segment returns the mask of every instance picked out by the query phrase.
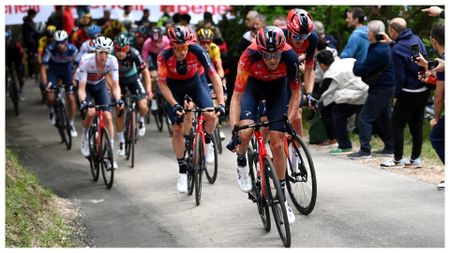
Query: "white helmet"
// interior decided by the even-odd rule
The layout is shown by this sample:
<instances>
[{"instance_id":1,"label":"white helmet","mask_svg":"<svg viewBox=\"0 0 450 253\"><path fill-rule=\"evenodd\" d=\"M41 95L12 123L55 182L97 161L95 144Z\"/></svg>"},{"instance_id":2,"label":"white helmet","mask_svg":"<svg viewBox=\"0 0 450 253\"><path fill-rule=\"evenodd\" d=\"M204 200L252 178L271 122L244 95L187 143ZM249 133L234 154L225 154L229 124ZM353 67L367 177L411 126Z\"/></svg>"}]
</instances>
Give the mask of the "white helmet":
<instances>
[{"instance_id":1,"label":"white helmet","mask_svg":"<svg viewBox=\"0 0 450 253\"><path fill-rule=\"evenodd\" d=\"M68 35L66 31L64 30L58 30L54 33L54 37L53 35L55 41L58 42L62 42L68 39Z\"/></svg>"},{"instance_id":2,"label":"white helmet","mask_svg":"<svg viewBox=\"0 0 450 253\"><path fill-rule=\"evenodd\" d=\"M97 37L94 42L96 51L106 51L110 53L112 52L113 48L113 42L110 38L102 36Z\"/></svg>"}]
</instances>

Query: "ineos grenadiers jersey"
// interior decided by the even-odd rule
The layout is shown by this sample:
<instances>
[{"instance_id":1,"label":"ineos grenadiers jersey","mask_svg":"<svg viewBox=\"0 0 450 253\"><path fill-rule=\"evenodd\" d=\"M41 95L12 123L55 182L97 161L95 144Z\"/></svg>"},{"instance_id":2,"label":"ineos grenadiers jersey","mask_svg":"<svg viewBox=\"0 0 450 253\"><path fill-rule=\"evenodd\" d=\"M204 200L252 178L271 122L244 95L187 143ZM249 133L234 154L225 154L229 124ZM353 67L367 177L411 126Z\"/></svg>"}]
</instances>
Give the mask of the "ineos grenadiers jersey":
<instances>
[{"instance_id":1,"label":"ineos grenadiers jersey","mask_svg":"<svg viewBox=\"0 0 450 253\"><path fill-rule=\"evenodd\" d=\"M79 74L78 76L80 81L85 81L89 84L97 84L101 82L105 77L109 73L111 73L112 80L119 80L118 66L118 62L116 57L112 55L108 55L108 58L103 68L102 73L98 73L96 62L96 53L86 54L83 58L79 66Z\"/></svg>"},{"instance_id":2,"label":"ineos grenadiers jersey","mask_svg":"<svg viewBox=\"0 0 450 253\"><path fill-rule=\"evenodd\" d=\"M138 50L132 47L130 47L130 49L127 54L125 58L122 60L116 59L118 60L119 70L119 77L121 78L125 77L129 77L136 74L146 68L146 64L140 54Z\"/></svg>"},{"instance_id":3,"label":"ineos grenadiers jersey","mask_svg":"<svg viewBox=\"0 0 450 253\"><path fill-rule=\"evenodd\" d=\"M66 47L67 47L65 51L60 53L57 47L56 42L54 42L47 46L42 60L42 64L47 65L49 65L50 68L58 66L59 67L71 67L73 62L75 59L75 55L77 54L78 50L73 44L69 43L67 43Z\"/></svg>"},{"instance_id":4,"label":"ineos grenadiers jersey","mask_svg":"<svg viewBox=\"0 0 450 253\"><path fill-rule=\"evenodd\" d=\"M181 62L177 62L173 49L170 47L166 47L158 56L158 75L160 81L164 81L168 78L178 80L186 80L192 78L199 70L200 63L210 76L216 72L216 71L210 58L207 51L200 46L195 44L189 44L188 48L188 52L185 60Z\"/></svg>"},{"instance_id":5,"label":"ineos grenadiers jersey","mask_svg":"<svg viewBox=\"0 0 450 253\"><path fill-rule=\"evenodd\" d=\"M283 49L280 62L275 70L268 70L257 47L256 43L252 43L242 54L239 61L235 87L235 91L240 92L244 92L249 77L265 82L266 82L287 77L292 90L300 87L300 79L298 57L292 48L287 43Z\"/></svg>"},{"instance_id":6,"label":"ineos grenadiers jersey","mask_svg":"<svg viewBox=\"0 0 450 253\"><path fill-rule=\"evenodd\" d=\"M299 56L304 53L305 53L306 56L305 61L305 65L309 66L313 66L314 64L314 57L315 51L317 47L318 41L318 35L314 32L311 33L301 46L297 47L296 47L292 44L288 38L288 31L287 29L283 29L283 31L285 35L287 40L286 41L292 48L296 53Z\"/></svg>"}]
</instances>

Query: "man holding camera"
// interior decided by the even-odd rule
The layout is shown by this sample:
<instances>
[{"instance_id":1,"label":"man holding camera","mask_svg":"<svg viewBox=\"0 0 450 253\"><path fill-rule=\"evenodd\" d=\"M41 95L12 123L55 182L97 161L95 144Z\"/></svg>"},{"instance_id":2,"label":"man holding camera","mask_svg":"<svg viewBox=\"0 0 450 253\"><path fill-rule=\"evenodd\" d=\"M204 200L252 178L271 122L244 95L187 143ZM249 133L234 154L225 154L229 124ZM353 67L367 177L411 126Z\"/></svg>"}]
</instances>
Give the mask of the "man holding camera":
<instances>
[{"instance_id":1,"label":"man holding camera","mask_svg":"<svg viewBox=\"0 0 450 253\"><path fill-rule=\"evenodd\" d=\"M383 34L384 38L383 42L387 43L391 46L395 69L396 84L394 92L394 106L392 114L391 123L394 150L394 158L382 163L382 167L405 167L419 168L422 166L420 158L423 140L423 131L424 111L429 94L429 91L424 82L419 81L416 74L420 72L419 66L414 62L420 53L426 58L427 52L422 40L417 36L412 33L411 29L407 28L407 22L402 18L395 18L390 21L388 28L389 36ZM411 158L408 160L403 159L404 137L404 129L408 124L412 137L413 142Z\"/></svg>"}]
</instances>

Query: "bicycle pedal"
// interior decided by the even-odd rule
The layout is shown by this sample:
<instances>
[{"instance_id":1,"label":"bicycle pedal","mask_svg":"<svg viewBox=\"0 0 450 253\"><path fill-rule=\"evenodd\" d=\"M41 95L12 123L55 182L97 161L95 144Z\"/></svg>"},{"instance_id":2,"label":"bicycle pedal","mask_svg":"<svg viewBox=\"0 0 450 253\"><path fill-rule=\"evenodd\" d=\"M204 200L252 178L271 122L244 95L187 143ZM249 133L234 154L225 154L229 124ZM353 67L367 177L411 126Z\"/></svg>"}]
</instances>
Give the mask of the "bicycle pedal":
<instances>
[{"instance_id":1,"label":"bicycle pedal","mask_svg":"<svg viewBox=\"0 0 450 253\"><path fill-rule=\"evenodd\" d=\"M248 199L250 199L253 203L257 203L257 200L253 193L248 193Z\"/></svg>"}]
</instances>

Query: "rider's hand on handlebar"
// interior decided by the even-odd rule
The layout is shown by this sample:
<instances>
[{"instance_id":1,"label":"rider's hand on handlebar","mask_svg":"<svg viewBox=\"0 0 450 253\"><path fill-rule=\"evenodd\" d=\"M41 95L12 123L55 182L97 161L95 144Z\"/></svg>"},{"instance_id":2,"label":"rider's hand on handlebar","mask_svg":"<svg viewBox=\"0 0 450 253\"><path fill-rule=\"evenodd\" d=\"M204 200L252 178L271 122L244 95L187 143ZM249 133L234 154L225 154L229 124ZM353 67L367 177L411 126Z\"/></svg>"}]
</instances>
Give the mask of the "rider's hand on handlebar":
<instances>
[{"instance_id":1,"label":"rider's hand on handlebar","mask_svg":"<svg viewBox=\"0 0 450 253\"><path fill-rule=\"evenodd\" d=\"M222 115L221 116L225 115L226 111L225 106L221 104L219 104L216 108L217 116L218 116Z\"/></svg>"},{"instance_id":2,"label":"rider's hand on handlebar","mask_svg":"<svg viewBox=\"0 0 450 253\"><path fill-rule=\"evenodd\" d=\"M116 106L118 110L122 110L124 107L124 101L122 99L118 99L117 101L116 99Z\"/></svg>"},{"instance_id":3,"label":"rider's hand on handlebar","mask_svg":"<svg viewBox=\"0 0 450 253\"><path fill-rule=\"evenodd\" d=\"M172 113L178 115L178 116L182 116L184 113L183 107L179 104L175 104L172 109Z\"/></svg>"},{"instance_id":4,"label":"rider's hand on handlebar","mask_svg":"<svg viewBox=\"0 0 450 253\"><path fill-rule=\"evenodd\" d=\"M307 101L308 105L308 107L309 107L313 110L315 110L317 108L318 104L318 100L313 97L311 93L307 93L306 96Z\"/></svg>"}]
</instances>

